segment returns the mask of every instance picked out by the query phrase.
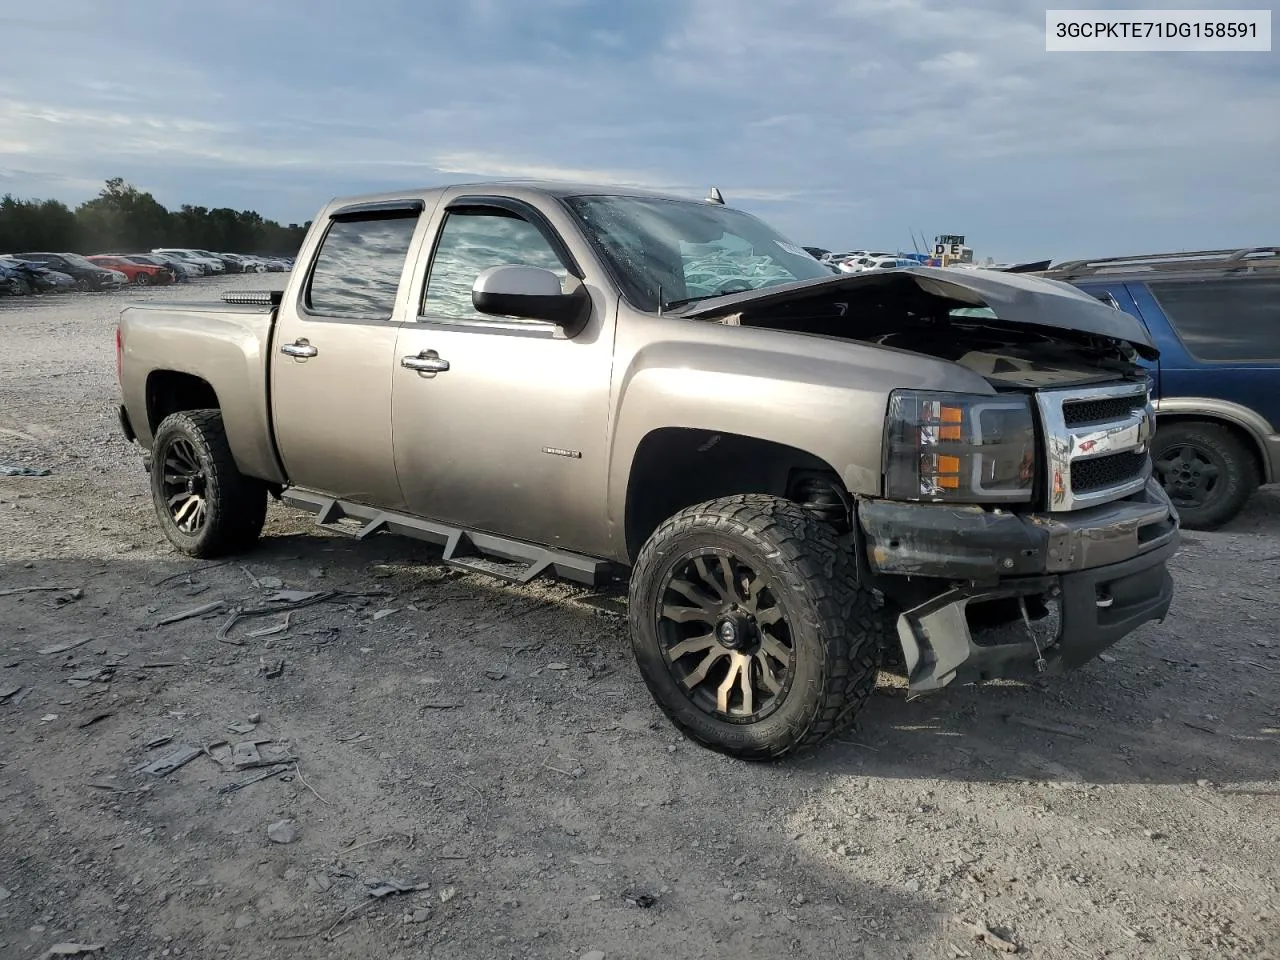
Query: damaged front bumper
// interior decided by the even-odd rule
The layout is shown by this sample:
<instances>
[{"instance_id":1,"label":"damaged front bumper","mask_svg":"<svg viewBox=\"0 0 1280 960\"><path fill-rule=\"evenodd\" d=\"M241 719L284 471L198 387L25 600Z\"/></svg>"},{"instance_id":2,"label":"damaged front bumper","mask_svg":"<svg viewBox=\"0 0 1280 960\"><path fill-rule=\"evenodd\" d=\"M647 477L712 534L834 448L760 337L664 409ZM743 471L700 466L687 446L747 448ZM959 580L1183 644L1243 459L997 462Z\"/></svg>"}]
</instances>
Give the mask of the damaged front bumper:
<instances>
[{"instance_id":1,"label":"damaged front bumper","mask_svg":"<svg viewBox=\"0 0 1280 960\"><path fill-rule=\"evenodd\" d=\"M901 613L896 624L911 692L921 692L959 683L1079 667L1145 622L1165 619L1172 600L1173 584L1165 563L1178 548L1178 518L1163 489L1152 479L1140 495L1091 509L1059 514L1015 514L978 508L865 500L857 511L871 571L878 577L916 577L950 582L938 595ZM995 601L1012 602L1025 608L1031 598L1044 605L1051 614L1036 624L1010 630L973 631L970 608ZM1045 622L1057 626L1051 635L1038 635Z\"/></svg>"}]
</instances>

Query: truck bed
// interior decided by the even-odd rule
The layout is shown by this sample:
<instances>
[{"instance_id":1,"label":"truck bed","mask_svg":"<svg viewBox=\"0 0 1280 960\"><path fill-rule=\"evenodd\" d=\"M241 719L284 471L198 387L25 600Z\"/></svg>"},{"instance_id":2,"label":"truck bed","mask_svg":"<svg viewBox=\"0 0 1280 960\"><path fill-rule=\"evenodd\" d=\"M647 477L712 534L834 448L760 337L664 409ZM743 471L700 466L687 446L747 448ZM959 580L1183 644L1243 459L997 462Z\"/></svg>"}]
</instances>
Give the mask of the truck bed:
<instances>
[{"instance_id":1,"label":"truck bed","mask_svg":"<svg viewBox=\"0 0 1280 960\"><path fill-rule=\"evenodd\" d=\"M281 483L284 479L272 439L268 378L274 307L255 304L230 304L216 301L203 303L141 303L128 306L121 314L121 377L125 405L139 442L148 450L165 408L163 393L193 379L216 385L217 406L221 408L232 452L242 473Z\"/></svg>"}]
</instances>

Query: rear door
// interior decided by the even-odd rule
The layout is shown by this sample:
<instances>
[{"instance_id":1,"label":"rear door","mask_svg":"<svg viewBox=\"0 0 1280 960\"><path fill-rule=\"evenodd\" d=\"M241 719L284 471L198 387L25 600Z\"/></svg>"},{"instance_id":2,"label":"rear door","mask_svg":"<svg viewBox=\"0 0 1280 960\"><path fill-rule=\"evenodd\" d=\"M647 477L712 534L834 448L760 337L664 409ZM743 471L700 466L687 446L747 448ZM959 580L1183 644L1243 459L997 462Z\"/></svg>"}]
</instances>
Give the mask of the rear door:
<instances>
[{"instance_id":1,"label":"rear door","mask_svg":"<svg viewBox=\"0 0 1280 960\"><path fill-rule=\"evenodd\" d=\"M408 308L402 293L408 258L423 211L422 201L410 201L344 207L331 214L319 247L294 295L281 304L270 358L271 390L276 439L290 483L341 499L388 508L402 506L392 447L391 375L398 328Z\"/></svg>"}]
</instances>

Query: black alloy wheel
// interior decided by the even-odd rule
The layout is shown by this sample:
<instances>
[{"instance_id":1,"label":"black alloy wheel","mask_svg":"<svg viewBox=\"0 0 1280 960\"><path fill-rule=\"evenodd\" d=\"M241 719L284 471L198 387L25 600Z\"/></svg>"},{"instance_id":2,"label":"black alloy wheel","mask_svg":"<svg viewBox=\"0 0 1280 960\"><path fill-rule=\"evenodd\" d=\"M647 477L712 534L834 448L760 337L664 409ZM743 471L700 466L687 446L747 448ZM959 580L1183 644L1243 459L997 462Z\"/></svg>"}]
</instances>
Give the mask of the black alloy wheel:
<instances>
[{"instance_id":1,"label":"black alloy wheel","mask_svg":"<svg viewBox=\"0 0 1280 960\"><path fill-rule=\"evenodd\" d=\"M1180 509L1202 507L1211 502L1218 490L1227 468L1221 457L1213 450L1194 443L1186 443L1163 451L1164 457L1155 464L1158 477L1176 507Z\"/></svg>"},{"instance_id":2,"label":"black alloy wheel","mask_svg":"<svg viewBox=\"0 0 1280 960\"><path fill-rule=\"evenodd\" d=\"M179 436L171 439L161 453L163 468L163 488L167 509L175 527L188 536L198 536L207 522L209 513L206 497L207 475L192 444L188 439Z\"/></svg>"},{"instance_id":3,"label":"black alloy wheel","mask_svg":"<svg viewBox=\"0 0 1280 960\"><path fill-rule=\"evenodd\" d=\"M225 555L247 549L259 538L265 521L267 489L261 481L241 474L231 451L219 409L182 411L165 418L156 431L150 463L152 497L164 534L181 552L203 558Z\"/></svg>"},{"instance_id":4,"label":"black alloy wheel","mask_svg":"<svg viewBox=\"0 0 1280 960\"><path fill-rule=\"evenodd\" d=\"M657 624L663 652L672 674L694 704L708 714L729 722L752 722L771 715L785 697L793 676L794 643L787 614L770 588L769 578L729 551L709 548L695 553L675 567L666 582Z\"/></svg>"},{"instance_id":5,"label":"black alloy wheel","mask_svg":"<svg viewBox=\"0 0 1280 960\"><path fill-rule=\"evenodd\" d=\"M882 649L872 592L857 582L853 555L831 527L793 502L769 495L743 494L715 499L684 509L660 525L642 546L631 572L628 609L632 644L644 681L665 715L688 737L712 749L744 759L769 760L814 747L851 724L875 685Z\"/></svg>"}]
</instances>

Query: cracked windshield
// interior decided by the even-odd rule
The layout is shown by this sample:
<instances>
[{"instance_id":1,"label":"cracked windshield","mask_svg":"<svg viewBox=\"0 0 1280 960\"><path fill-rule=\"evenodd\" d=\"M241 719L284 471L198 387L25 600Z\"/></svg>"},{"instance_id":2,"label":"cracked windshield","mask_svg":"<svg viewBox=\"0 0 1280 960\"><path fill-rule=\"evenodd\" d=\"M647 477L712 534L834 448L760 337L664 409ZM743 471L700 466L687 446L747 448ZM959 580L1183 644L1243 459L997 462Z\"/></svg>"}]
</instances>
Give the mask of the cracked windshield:
<instances>
[{"instance_id":1,"label":"cracked windshield","mask_svg":"<svg viewBox=\"0 0 1280 960\"><path fill-rule=\"evenodd\" d=\"M613 269L633 305L651 311L711 297L801 280L832 276L829 269L754 216L733 209L705 203L619 196L574 197L566 201Z\"/></svg>"}]
</instances>

